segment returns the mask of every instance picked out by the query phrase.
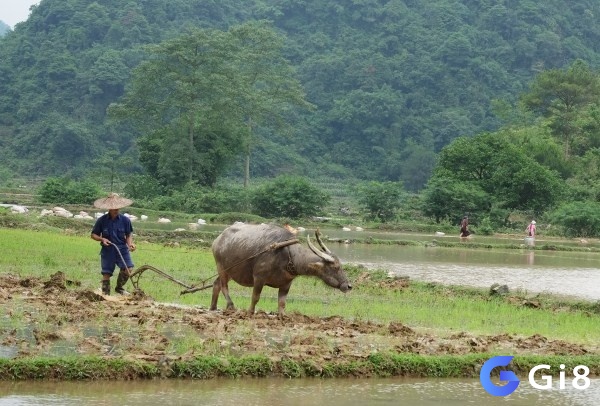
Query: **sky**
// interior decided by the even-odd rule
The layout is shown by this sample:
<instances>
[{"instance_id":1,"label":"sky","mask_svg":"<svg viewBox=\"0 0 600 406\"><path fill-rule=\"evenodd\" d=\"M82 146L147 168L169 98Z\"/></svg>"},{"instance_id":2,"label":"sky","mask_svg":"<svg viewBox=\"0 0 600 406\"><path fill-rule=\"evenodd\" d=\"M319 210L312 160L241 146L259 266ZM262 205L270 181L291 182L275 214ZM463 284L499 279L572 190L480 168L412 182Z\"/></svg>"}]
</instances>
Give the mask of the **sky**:
<instances>
[{"instance_id":1,"label":"sky","mask_svg":"<svg viewBox=\"0 0 600 406\"><path fill-rule=\"evenodd\" d=\"M41 0L0 0L0 20L1 20L13 28L18 23L24 21L28 18L29 12L29 7L34 4L38 4Z\"/></svg>"}]
</instances>

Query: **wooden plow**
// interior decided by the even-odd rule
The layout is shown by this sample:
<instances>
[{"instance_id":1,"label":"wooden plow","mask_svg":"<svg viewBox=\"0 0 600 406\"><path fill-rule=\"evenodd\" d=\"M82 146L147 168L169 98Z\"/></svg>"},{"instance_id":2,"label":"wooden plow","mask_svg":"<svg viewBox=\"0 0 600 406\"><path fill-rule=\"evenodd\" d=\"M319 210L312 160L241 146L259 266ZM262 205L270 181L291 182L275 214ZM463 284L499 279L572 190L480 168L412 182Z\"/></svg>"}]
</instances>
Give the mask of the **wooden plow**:
<instances>
[{"instance_id":1,"label":"wooden plow","mask_svg":"<svg viewBox=\"0 0 600 406\"><path fill-rule=\"evenodd\" d=\"M153 266L149 265L143 265L130 274L130 279L135 291L143 292L139 285L140 279L145 271L150 271L154 272L162 277L175 283L185 288L186 289L180 292L181 295L198 291L210 288L214 285L211 283L207 285L206 282L216 277L217 275L212 276L202 281L197 285L190 285L179 280L175 278L163 271Z\"/></svg>"}]
</instances>

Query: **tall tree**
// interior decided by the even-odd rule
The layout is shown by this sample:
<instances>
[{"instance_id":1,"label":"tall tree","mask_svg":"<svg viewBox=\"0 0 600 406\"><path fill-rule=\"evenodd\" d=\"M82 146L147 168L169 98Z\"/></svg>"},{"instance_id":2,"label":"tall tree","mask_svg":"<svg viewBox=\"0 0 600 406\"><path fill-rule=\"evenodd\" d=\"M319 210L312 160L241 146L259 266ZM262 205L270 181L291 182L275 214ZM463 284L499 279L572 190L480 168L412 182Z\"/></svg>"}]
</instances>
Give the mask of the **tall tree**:
<instances>
[{"instance_id":1,"label":"tall tree","mask_svg":"<svg viewBox=\"0 0 600 406\"><path fill-rule=\"evenodd\" d=\"M250 23L233 27L227 32L213 29L193 30L181 36L147 48L150 57L134 71L132 83L121 103L112 105L110 110L116 118L133 120L140 131L146 133L146 141L140 143L140 148L150 147L148 154L154 156L147 169L156 169L158 177L165 181L180 183L191 182L212 186L224 168L224 164L243 149L249 161L252 125L282 122L285 102L309 105L304 99L299 82L293 79L291 67L281 55L281 38L264 23ZM158 151L158 166L155 158Z\"/></svg>"},{"instance_id":2,"label":"tall tree","mask_svg":"<svg viewBox=\"0 0 600 406\"><path fill-rule=\"evenodd\" d=\"M296 78L291 63L283 57L284 37L276 32L265 21L258 21L232 27L229 32L236 41L242 55L238 58L237 75L242 75L240 82L247 86L246 90L241 93L239 104L242 110L246 124L244 147L245 160L244 171L244 187L248 187L250 176L250 155L255 142L252 131L255 127L267 124L276 126L280 130L291 129L285 119L290 117L290 107L295 106L310 108L315 107L306 101L300 82Z\"/></svg>"},{"instance_id":3,"label":"tall tree","mask_svg":"<svg viewBox=\"0 0 600 406\"><path fill-rule=\"evenodd\" d=\"M210 117L220 112L225 122L230 115L237 88L239 87L233 66L229 61L235 60L238 56L230 38L224 32L217 30L193 30L177 38L146 47L150 56L148 60L140 64L134 71L131 85L120 104L112 105L110 111L115 117L132 119L140 130L146 132L147 136L160 141L160 154L164 161L179 165L184 164L181 168L170 166L175 171L183 170L185 174L180 174L185 181L196 181L195 173L198 168L196 141L196 135L202 129L206 130ZM175 153L170 160L161 155ZM173 151L174 144L181 146L177 151Z\"/></svg>"},{"instance_id":4,"label":"tall tree","mask_svg":"<svg viewBox=\"0 0 600 406\"><path fill-rule=\"evenodd\" d=\"M568 159L570 154L570 142L579 130L576 124L579 112L589 105L598 104L600 96L600 78L598 74L591 70L589 66L581 60L576 60L570 67L564 70L558 69L553 69L542 72L534 79L529 91L522 96L522 101L525 107L541 114L550 119L550 126L553 130L553 134L563 140L565 158Z\"/></svg>"}]
</instances>

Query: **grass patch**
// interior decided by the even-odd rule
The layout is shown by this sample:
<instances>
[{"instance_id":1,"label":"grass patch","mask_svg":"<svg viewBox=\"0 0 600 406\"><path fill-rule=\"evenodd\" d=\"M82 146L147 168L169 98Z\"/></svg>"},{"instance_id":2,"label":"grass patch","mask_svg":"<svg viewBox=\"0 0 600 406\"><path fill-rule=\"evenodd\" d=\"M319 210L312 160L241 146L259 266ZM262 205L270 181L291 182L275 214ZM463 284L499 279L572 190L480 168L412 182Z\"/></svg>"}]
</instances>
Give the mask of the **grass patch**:
<instances>
[{"instance_id":1,"label":"grass patch","mask_svg":"<svg viewBox=\"0 0 600 406\"><path fill-rule=\"evenodd\" d=\"M273 361L263 356L253 356L230 358L203 356L187 361L176 361L168 365L159 365L147 362L112 358L85 357L73 358L41 358L33 360L0 360L0 380L41 380L142 379L167 378L210 379L220 377L234 378L247 377L318 377L322 378L363 377L389 377L393 376L451 378L478 378L481 365L495 354L472 354L456 356L431 356L408 354L379 353L362 360L341 362L331 361L318 366L306 361L298 362L286 359ZM566 358L555 356L533 356L523 355L514 358L510 369L524 379L532 367L539 364L548 364L552 368L544 373L556 376L560 370L559 365L564 363L567 371L578 365L587 365L590 369L590 376L600 376L600 356L579 356Z\"/></svg>"},{"instance_id":2,"label":"grass patch","mask_svg":"<svg viewBox=\"0 0 600 406\"><path fill-rule=\"evenodd\" d=\"M169 315L183 322L169 324L168 320L153 321L151 326L143 318L127 325L119 325L128 311L120 310L85 320L86 326L102 330L91 335L98 343L118 331L121 342L109 356L68 356L76 350L59 341L45 340L57 348L48 350L52 357L26 357L0 361L0 379L143 379L161 377L204 379L218 377L270 376L299 377L342 377L361 376L476 377L481 364L495 354L459 354L430 356L377 349L378 342L365 343L375 345L368 356L337 358L334 336L303 336L292 328L284 329L275 335L266 327L263 336L276 356L243 352L243 343L259 334L257 324L239 323L235 330L228 330L224 339L202 338L202 326L190 324L174 309ZM327 287L315 278L299 277L294 281L287 302L287 312L325 318L336 315L349 320L379 323L378 332L392 323L400 323L416 331L436 334L444 338L462 332L480 335L542 336L549 340L563 340L569 343L597 345L597 333L600 322L600 303L569 301L550 296L539 295L532 298L513 293L508 296L491 295L484 289L416 282L397 284L387 276L387 270L368 270L360 266L345 265L354 286L353 292L345 294ZM28 278L48 278L59 271L65 272L67 280L78 282L66 289L96 289L100 287L99 244L89 238L89 230L75 234L61 227L20 229L0 227L0 273L17 274L26 285ZM137 266L149 264L192 286L206 280L210 285L216 275L214 260L207 247L166 246L145 241L137 236L138 250L132 255ZM26 298L0 302L0 343L10 336L12 343L25 343L53 335L57 325L69 325L70 317L68 304L58 301L50 309L34 314ZM211 289L181 296L182 287L148 270L140 280L140 287L156 301L207 308L210 302ZM517 355L513 362L515 371L523 372L540 363L590 366L593 374L600 375L600 356ZM292 340L308 342L312 338L332 346L327 358L311 359L288 352ZM153 348L167 355L165 363L126 358L128 346L143 350ZM252 290L231 282L230 292L237 308L245 309L249 306ZM277 307L277 289L265 288L256 311L276 312ZM156 342L143 341L150 330ZM536 303L534 307L522 305L527 301ZM224 299L220 296L219 307L224 308ZM168 344L160 346L162 336ZM78 342L86 337L76 336ZM394 336L385 337L393 342Z\"/></svg>"},{"instance_id":3,"label":"grass patch","mask_svg":"<svg viewBox=\"0 0 600 406\"><path fill-rule=\"evenodd\" d=\"M510 301L505 297L492 297L484 290L411 281L408 287L400 289L380 285L388 279L385 270L369 271L369 280L362 282L357 280L366 270L360 267L345 266L355 287L352 292L345 294L327 287L321 281L314 278L300 277L294 281L287 302L287 311L322 317L334 315L360 320L371 320L381 323L399 321L413 328L430 329L447 335L461 330L479 334L498 334L505 333L528 336L536 333L552 339L560 339L582 344L596 341L600 322L600 303L562 301L549 296L536 298L540 306L532 308L520 305L525 298L512 295ZM100 287L99 245L88 237L67 235L63 233L14 229L2 229L0 233L0 272L15 274L22 277L46 277L63 270L68 280L80 282L80 288L96 289ZM168 247L155 244L138 242L138 250L133 255L136 265L150 264L183 282L194 286L204 280L210 285L217 273L211 252L205 248ZM157 301L208 307L213 290L209 289L186 295L179 295L183 288L150 271L146 271L140 280L140 286L145 293ZM231 295L237 308L249 308L252 289L242 287L233 282L229 284ZM264 288L257 310L272 312L277 310L277 289ZM219 297L219 307L224 308L224 299Z\"/></svg>"}]
</instances>

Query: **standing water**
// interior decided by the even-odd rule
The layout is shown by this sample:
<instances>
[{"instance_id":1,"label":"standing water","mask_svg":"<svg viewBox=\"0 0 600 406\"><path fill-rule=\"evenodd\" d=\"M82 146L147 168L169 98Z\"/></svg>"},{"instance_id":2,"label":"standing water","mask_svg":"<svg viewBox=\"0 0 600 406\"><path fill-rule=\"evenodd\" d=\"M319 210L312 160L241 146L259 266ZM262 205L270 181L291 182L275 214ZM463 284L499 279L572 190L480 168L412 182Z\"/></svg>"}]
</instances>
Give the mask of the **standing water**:
<instances>
[{"instance_id":1,"label":"standing water","mask_svg":"<svg viewBox=\"0 0 600 406\"><path fill-rule=\"evenodd\" d=\"M551 251L538 251L526 249L498 249L422 246L408 246L373 244L336 244L329 247L340 257L343 262L363 264L368 268L379 268L388 270L395 274L409 277L416 280L480 287L490 287L493 283L506 284L511 289L520 289L528 292L537 293L543 292L575 297L587 300L600 300L600 254L591 252Z\"/></svg>"},{"instance_id":2,"label":"standing water","mask_svg":"<svg viewBox=\"0 0 600 406\"><path fill-rule=\"evenodd\" d=\"M531 387L528 382L522 382L516 391L507 397L494 397L485 392L478 380L420 379L387 378L381 379L218 379L205 381L169 380L119 382L87 382L83 383L27 382L16 383L0 382L0 406L97 405L163 406L167 405L240 405L247 406L260 405L279 406L335 405L353 406L376 405L385 406L409 405L432 406L461 405L482 405L490 406L509 405L520 406L543 405L563 405L567 406L599 404L600 398L600 380L594 380L587 390L576 390L568 385L566 389L539 390Z\"/></svg>"}]
</instances>

